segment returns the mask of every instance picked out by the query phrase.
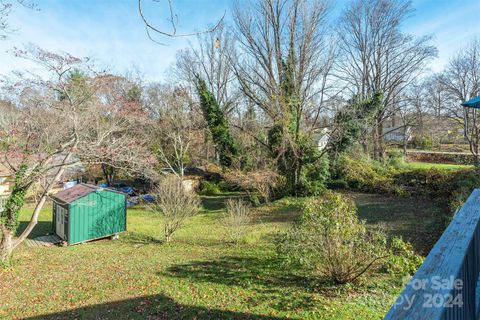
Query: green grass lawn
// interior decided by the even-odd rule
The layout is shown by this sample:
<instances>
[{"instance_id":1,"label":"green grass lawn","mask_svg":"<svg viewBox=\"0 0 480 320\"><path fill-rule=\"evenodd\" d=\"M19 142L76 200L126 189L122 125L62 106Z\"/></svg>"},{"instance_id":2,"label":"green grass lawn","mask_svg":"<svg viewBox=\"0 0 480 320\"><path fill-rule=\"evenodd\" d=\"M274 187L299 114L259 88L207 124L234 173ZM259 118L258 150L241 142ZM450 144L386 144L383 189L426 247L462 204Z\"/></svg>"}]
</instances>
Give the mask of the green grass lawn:
<instances>
[{"instance_id":1,"label":"green grass lawn","mask_svg":"<svg viewBox=\"0 0 480 320\"><path fill-rule=\"evenodd\" d=\"M257 209L245 242L237 247L225 243L221 218L224 198L219 197L204 197L204 209L201 214L189 220L186 226L176 234L172 244L161 243L160 218L141 208L128 209L128 232L116 241L104 240L68 247L29 248L23 245L15 252L14 263L11 268L0 272L0 318L45 319L347 319L381 319L401 290L401 281L385 274L378 274L367 277L355 285L334 286L319 279L308 278L301 271L285 268L275 254L272 240L276 233L287 228L299 214L299 209L286 199ZM422 223L429 229L439 208L413 200L361 194L351 194L359 206L359 213L372 227L384 222L388 231L395 234L410 235L423 230ZM50 231L51 212L47 207L41 214L39 223L32 236L42 235ZM31 212L31 208L21 212L21 220L26 222Z\"/></svg>"},{"instance_id":2,"label":"green grass lawn","mask_svg":"<svg viewBox=\"0 0 480 320\"><path fill-rule=\"evenodd\" d=\"M470 169L474 167L471 165L467 165L445 164L437 163L415 162L409 162L408 164L407 162L407 167L411 169L423 169L427 170L431 169L448 170L457 170Z\"/></svg>"}]
</instances>

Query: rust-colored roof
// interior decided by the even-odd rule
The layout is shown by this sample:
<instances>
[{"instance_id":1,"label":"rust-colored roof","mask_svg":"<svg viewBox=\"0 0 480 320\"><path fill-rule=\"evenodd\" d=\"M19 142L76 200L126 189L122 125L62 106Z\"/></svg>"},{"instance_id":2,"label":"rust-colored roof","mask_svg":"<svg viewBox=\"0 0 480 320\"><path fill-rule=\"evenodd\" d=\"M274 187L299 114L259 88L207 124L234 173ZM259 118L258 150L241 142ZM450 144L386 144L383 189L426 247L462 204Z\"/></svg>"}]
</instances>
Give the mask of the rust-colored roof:
<instances>
[{"instance_id":1,"label":"rust-colored roof","mask_svg":"<svg viewBox=\"0 0 480 320\"><path fill-rule=\"evenodd\" d=\"M59 192L53 195L52 197L65 203L70 203L90 193L94 192L99 189L103 189L102 188L94 185L82 183L80 183L68 189Z\"/></svg>"}]
</instances>

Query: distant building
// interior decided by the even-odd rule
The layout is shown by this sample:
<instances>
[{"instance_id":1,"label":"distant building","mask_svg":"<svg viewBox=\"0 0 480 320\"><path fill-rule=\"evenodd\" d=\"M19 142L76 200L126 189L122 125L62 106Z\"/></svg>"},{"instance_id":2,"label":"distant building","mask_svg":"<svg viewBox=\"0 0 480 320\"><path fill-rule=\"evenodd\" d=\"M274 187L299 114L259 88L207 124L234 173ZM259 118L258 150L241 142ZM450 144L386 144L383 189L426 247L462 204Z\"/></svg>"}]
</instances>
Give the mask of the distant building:
<instances>
[{"instance_id":1,"label":"distant building","mask_svg":"<svg viewBox=\"0 0 480 320\"><path fill-rule=\"evenodd\" d=\"M329 142L331 131L329 128L323 128L315 131L314 136L315 141L319 150L324 150Z\"/></svg>"},{"instance_id":2,"label":"distant building","mask_svg":"<svg viewBox=\"0 0 480 320\"><path fill-rule=\"evenodd\" d=\"M405 127L396 127L398 128L390 127L383 127L383 131L384 139L385 141L402 142L406 140L407 142L411 140L412 138L412 128L409 126L407 126L405 131ZM405 140L405 136L406 134L406 138Z\"/></svg>"},{"instance_id":3,"label":"distant building","mask_svg":"<svg viewBox=\"0 0 480 320\"><path fill-rule=\"evenodd\" d=\"M2 211L6 200L11 191L11 184L12 178L13 180L12 174L7 168L0 164L0 211Z\"/></svg>"}]
</instances>

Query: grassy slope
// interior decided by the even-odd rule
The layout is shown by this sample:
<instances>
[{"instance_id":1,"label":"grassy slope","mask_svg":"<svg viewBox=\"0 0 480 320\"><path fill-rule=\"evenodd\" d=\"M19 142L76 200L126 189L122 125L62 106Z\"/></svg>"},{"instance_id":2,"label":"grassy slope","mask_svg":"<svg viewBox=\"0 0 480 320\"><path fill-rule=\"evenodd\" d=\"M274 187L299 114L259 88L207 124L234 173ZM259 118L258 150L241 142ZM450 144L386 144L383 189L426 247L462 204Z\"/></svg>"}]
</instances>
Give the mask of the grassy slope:
<instances>
[{"instance_id":1,"label":"grassy slope","mask_svg":"<svg viewBox=\"0 0 480 320\"><path fill-rule=\"evenodd\" d=\"M174 243L167 245L161 243L160 219L141 208L128 210L128 233L116 241L105 240L69 247L29 248L23 245L16 251L14 267L0 273L0 318L61 319L268 319L381 319L400 290L400 281L381 274L364 279L361 284L337 287L309 280L300 272L284 268L276 257L271 242L273 235L286 227L300 212L285 200L257 210L246 243L238 247L226 245L220 220L223 198L206 198L204 212L190 220L184 229L177 233ZM404 199L396 199L370 195L354 194L361 216L374 224L384 219L389 229L395 232L411 229L414 215L423 215L417 222L426 221L438 209ZM44 209L34 235L45 234L50 229L50 209ZM27 220L31 210L23 210L21 220Z\"/></svg>"}]
</instances>

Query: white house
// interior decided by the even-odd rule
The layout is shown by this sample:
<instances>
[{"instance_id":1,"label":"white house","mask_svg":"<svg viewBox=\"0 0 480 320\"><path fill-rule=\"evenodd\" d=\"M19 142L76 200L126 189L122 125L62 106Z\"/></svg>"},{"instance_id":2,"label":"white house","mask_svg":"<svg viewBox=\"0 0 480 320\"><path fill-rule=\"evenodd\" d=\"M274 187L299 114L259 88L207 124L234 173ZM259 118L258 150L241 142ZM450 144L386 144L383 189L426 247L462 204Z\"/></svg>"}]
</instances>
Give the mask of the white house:
<instances>
[{"instance_id":1,"label":"white house","mask_svg":"<svg viewBox=\"0 0 480 320\"><path fill-rule=\"evenodd\" d=\"M412 128L409 126L407 126L406 129L403 127L396 127L398 128L390 127L383 127L384 140L386 141L399 142L403 142L406 134L406 141L410 141L412 138Z\"/></svg>"},{"instance_id":2,"label":"white house","mask_svg":"<svg viewBox=\"0 0 480 320\"><path fill-rule=\"evenodd\" d=\"M331 130L328 128L323 128L315 131L314 136L315 141L319 150L321 150L325 149L329 141L330 137Z\"/></svg>"}]
</instances>

